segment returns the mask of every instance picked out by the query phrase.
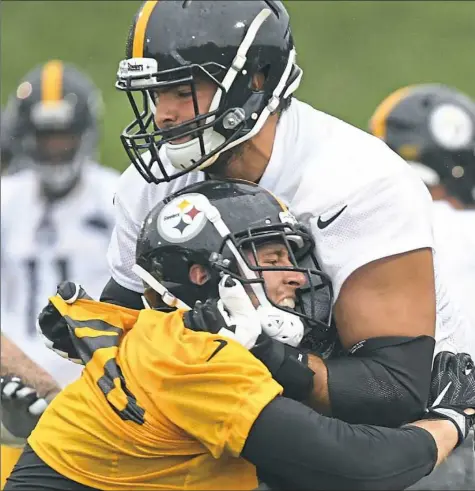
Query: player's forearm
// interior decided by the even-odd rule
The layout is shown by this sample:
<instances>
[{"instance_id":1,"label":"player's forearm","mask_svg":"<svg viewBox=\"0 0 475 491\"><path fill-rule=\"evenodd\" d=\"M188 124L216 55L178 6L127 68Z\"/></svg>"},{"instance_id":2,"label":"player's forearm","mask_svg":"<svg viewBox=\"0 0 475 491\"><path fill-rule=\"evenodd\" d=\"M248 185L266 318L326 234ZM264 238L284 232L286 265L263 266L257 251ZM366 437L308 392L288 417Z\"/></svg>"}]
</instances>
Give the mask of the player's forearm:
<instances>
[{"instance_id":1,"label":"player's forearm","mask_svg":"<svg viewBox=\"0 0 475 491\"><path fill-rule=\"evenodd\" d=\"M436 444L438 451L436 465L439 465L446 458L456 445L457 441L457 434L454 430L454 426L450 421L436 420L421 420L406 426L415 426L425 429L430 432ZM309 367L315 372L314 381L314 386L308 405L323 415L331 415L331 409L330 400L328 392L328 378L325 365L321 359L310 354L308 363Z\"/></svg>"},{"instance_id":2,"label":"player's forearm","mask_svg":"<svg viewBox=\"0 0 475 491\"><path fill-rule=\"evenodd\" d=\"M422 420L410 424L407 426L416 426L425 429L430 432L435 441L438 450L437 461L436 465L439 465L446 458L456 445L457 441L457 434L454 430L454 425L448 421L438 420ZM309 367L315 372L314 381L314 386L308 405L323 415L331 415L331 408L328 390L328 378L325 365L322 360L315 356L309 355Z\"/></svg>"},{"instance_id":3,"label":"player's forearm","mask_svg":"<svg viewBox=\"0 0 475 491\"><path fill-rule=\"evenodd\" d=\"M2 334L1 337L1 348L0 369L1 375L5 375L9 374L18 376L27 384L36 389L40 396L50 399L56 395L60 390L60 388L51 375L34 362L18 348L15 344Z\"/></svg>"},{"instance_id":4,"label":"player's forearm","mask_svg":"<svg viewBox=\"0 0 475 491\"><path fill-rule=\"evenodd\" d=\"M362 425L352 425L335 419L322 416L299 403L279 396L263 410L252 427L241 455L258 467L260 476L271 486L287 489L347 489L374 490L378 489L395 490L405 489L432 471L437 462L441 461L457 443L457 431L454 425L447 421L420 422L419 427L413 425L398 429Z\"/></svg>"},{"instance_id":5,"label":"player's forearm","mask_svg":"<svg viewBox=\"0 0 475 491\"><path fill-rule=\"evenodd\" d=\"M407 425L408 426L414 426L422 428L430 433L434 440L438 451L437 454L437 459L436 466L446 459L446 458L454 448L457 445L458 437L454 424L447 420L421 420Z\"/></svg>"}]
</instances>

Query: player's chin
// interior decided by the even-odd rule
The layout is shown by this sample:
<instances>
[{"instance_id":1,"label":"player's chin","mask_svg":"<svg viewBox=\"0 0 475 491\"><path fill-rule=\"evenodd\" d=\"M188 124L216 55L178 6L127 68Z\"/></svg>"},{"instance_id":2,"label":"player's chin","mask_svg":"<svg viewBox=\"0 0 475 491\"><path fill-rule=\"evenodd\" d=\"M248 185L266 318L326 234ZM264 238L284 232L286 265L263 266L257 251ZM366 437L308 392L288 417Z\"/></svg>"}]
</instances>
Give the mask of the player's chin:
<instances>
[{"instance_id":1,"label":"player's chin","mask_svg":"<svg viewBox=\"0 0 475 491\"><path fill-rule=\"evenodd\" d=\"M231 149L221 153L215 161L207 169L208 174L209 172L210 177L228 177L231 165L242 155L243 147L244 143L243 143Z\"/></svg>"},{"instance_id":2,"label":"player's chin","mask_svg":"<svg viewBox=\"0 0 475 491\"><path fill-rule=\"evenodd\" d=\"M193 136L185 136L187 137L177 138L173 139L168 142L171 145L178 145L186 143L192 140L193 138Z\"/></svg>"},{"instance_id":3,"label":"player's chin","mask_svg":"<svg viewBox=\"0 0 475 491\"><path fill-rule=\"evenodd\" d=\"M194 131L186 136L181 136L183 132L183 129L179 129L177 130L173 127L165 130L162 136L167 139L170 145L177 145L187 143L192 140L196 139L203 135L203 130L200 130L199 123L196 123L188 125L187 131Z\"/></svg>"}]
</instances>

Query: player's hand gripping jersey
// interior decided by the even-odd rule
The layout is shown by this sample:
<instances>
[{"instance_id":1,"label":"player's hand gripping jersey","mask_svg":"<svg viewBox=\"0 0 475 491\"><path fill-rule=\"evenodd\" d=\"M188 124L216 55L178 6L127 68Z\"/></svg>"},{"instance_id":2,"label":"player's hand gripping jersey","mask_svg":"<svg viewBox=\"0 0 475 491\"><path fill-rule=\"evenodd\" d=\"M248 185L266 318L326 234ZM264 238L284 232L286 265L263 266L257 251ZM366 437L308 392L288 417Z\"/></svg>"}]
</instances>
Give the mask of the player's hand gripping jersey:
<instances>
[{"instance_id":1,"label":"player's hand gripping jersey","mask_svg":"<svg viewBox=\"0 0 475 491\"><path fill-rule=\"evenodd\" d=\"M167 314L152 310L137 311L81 298L70 306L57 296L50 299L65 318L74 335L85 369L80 379L62 391L44 413L42 424L33 431L29 443L38 456L54 469L70 479L92 487L109 490L188 488L193 489L251 489L257 486L255 466L239 457L251 426L263 408L283 390L273 379L267 369L242 346L229 338L223 350L213 355L219 345L219 336L186 330L182 321L182 310ZM61 435L61 445L57 445L57 436Z\"/></svg>"}]
</instances>

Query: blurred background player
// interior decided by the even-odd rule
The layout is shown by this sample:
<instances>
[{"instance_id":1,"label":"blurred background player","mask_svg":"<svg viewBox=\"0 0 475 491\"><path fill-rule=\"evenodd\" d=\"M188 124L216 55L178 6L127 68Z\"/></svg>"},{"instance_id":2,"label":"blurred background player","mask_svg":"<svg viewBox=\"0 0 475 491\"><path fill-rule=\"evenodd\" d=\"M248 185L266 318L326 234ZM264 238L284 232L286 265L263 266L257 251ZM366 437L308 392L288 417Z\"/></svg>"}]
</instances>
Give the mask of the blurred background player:
<instances>
[{"instance_id":1,"label":"blurred background player","mask_svg":"<svg viewBox=\"0 0 475 491\"><path fill-rule=\"evenodd\" d=\"M101 95L91 80L74 66L58 60L53 60L35 68L24 77L2 114L2 148L1 211L1 331L36 363L49 373L61 387L76 379L82 370L79 366L62 359L46 348L36 331L36 318L46 298L55 293L57 285L67 278L73 278L87 286L92 295L98 295L108 276L106 252L113 224L113 195L118 172L97 164L98 125L102 102ZM9 472L5 467L2 471L2 480Z\"/></svg>"},{"instance_id":2,"label":"blurred background player","mask_svg":"<svg viewBox=\"0 0 475 491\"><path fill-rule=\"evenodd\" d=\"M474 330L475 326L475 101L457 89L440 84L419 84L399 89L387 97L377 108L370 121L370 132L382 139L411 165L428 187L434 201L434 233L441 264L465 314L469 316Z\"/></svg>"}]
</instances>

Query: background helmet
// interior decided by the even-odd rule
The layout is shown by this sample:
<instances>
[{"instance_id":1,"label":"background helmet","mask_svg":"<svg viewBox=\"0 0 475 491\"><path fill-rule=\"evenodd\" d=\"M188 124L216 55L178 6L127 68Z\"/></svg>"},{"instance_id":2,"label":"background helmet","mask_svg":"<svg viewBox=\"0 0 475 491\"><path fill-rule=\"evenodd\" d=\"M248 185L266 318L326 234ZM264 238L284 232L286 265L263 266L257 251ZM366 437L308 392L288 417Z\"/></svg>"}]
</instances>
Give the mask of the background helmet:
<instances>
[{"instance_id":1,"label":"background helmet","mask_svg":"<svg viewBox=\"0 0 475 491\"><path fill-rule=\"evenodd\" d=\"M449 193L467 205L475 203L475 101L456 89L438 84L421 84L400 89L389 96L378 106L370 121L370 131L376 136L383 139L392 149L413 165L428 186L443 184Z\"/></svg>"},{"instance_id":2,"label":"background helmet","mask_svg":"<svg viewBox=\"0 0 475 491\"><path fill-rule=\"evenodd\" d=\"M315 246L312 236L293 216L282 203L266 190L254 184L238 180L210 180L186 187L157 205L146 217L137 243L135 272L147 284L160 294L168 305L181 307L186 306L192 307L196 301L218 297L218 283L222 272L230 274L244 284L251 285L261 305L274 307L299 316L310 327L319 327L323 332L328 329L331 313L332 295L331 284L327 275L320 270L313 251ZM302 272L306 278L306 285L297 291L296 310L275 304L268 296L262 275L264 270L289 270ZM286 245L292 267L257 266L248 259L248 251L256 252L256 247L267 241L279 241ZM210 280L201 287L189 282L189 269L194 264L203 265L210 274ZM317 302L315 293L322 289L326 291L326 298L330 305L321 310ZM323 309L328 317L322 320L319 315Z\"/></svg>"},{"instance_id":3,"label":"background helmet","mask_svg":"<svg viewBox=\"0 0 475 491\"><path fill-rule=\"evenodd\" d=\"M42 65L38 66L26 75L18 87L15 95L10 98L7 108L12 118L12 140L15 152L29 161L38 173L42 185L47 192L53 194L62 194L72 187L78 176L82 165L88 158L94 157L97 150L98 136L97 120L102 107L102 99L98 90L88 77L72 65L56 60L52 60Z\"/></svg>"},{"instance_id":4,"label":"background helmet","mask_svg":"<svg viewBox=\"0 0 475 491\"><path fill-rule=\"evenodd\" d=\"M269 115L277 110L299 86L302 71L295 63L296 55L287 12L281 2L268 0L240 1L191 0L187 1L146 1L139 10L131 28L126 50L126 59L121 62L118 70L116 88L127 92L135 117L132 123L124 130L121 139L131 161L147 181L157 183L171 180L195 169L202 169L212 164L220 154L251 138L259 132ZM154 123L152 89L189 84L195 108L195 117L176 126L171 130L157 128ZM196 93L196 82L200 78L214 83L217 90L207 113L199 115ZM260 73L266 77L261 91L252 87L253 76ZM192 139L184 143L172 144L172 140L192 135ZM163 162L164 156L177 171L167 172ZM141 101L140 105L136 100L137 95Z\"/></svg>"}]
</instances>

